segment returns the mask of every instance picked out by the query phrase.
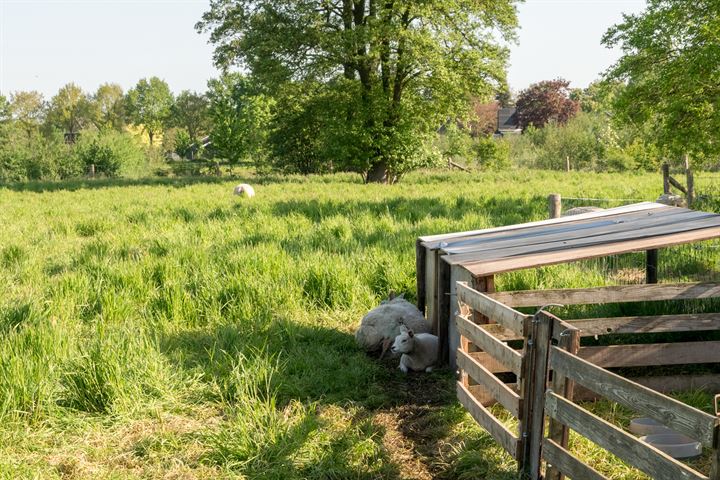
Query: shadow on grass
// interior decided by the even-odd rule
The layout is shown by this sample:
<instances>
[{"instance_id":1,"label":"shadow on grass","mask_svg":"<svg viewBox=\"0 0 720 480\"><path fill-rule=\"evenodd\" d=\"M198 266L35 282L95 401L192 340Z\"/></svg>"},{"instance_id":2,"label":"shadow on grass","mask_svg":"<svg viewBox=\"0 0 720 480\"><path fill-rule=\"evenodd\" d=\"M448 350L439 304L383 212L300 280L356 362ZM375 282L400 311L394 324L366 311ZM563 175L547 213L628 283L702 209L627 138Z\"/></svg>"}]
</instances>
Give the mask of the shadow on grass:
<instances>
[{"instance_id":1,"label":"shadow on grass","mask_svg":"<svg viewBox=\"0 0 720 480\"><path fill-rule=\"evenodd\" d=\"M398 417L397 430L410 442L426 442L421 462L433 463L435 439L445 437L462 418L456 404L453 375L447 369L431 373L402 374L397 368L397 358L379 362L358 348L352 335L328 327L304 325L276 319L263 325L227 325L208 330L195 330L166 335L161 341L163 350L176 366L191 375L200 375L204 383L215 386L209 398L199 399L220 402L231 409L244 399L238 392L245 391L233 376L234 360L245 362L244 368L251 370L254 362L275 365L269 384L276 395L278 409L292 410L298 401L303 405L302 418L281 434L262 444L262 462L248 462L244 453L247 449L237 437L247 437L247 432L233 431L232 422L216 439L209 461L224 466L241 465L237 469L254 478L402 478L400 465L393 460L392 449L386 439L386 426L373 418L381 411ZM432 437L425 438L415 429L424 423L428 427L432 424ZM273 475L263 475L257 467L276 469ZM239 380L250 383L258 379L253 375ZM320 448L323 455L307 453ZM308 462L296 460L306 458L315 459Z\"/></svg>"}]
</instances>

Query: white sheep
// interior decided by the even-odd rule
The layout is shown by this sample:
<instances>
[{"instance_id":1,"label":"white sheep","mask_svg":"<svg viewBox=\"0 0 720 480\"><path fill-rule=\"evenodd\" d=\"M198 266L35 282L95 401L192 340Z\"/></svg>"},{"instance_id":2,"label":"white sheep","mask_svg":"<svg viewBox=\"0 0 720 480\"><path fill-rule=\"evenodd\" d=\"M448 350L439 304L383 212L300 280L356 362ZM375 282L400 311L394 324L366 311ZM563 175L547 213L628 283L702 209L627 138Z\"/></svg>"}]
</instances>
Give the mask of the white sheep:
<instances>
[{"instance_id":1,"label":"white sheep","mask_svg":"<svg viewBox=\"0 0 720 480\"><path fill-rule=\"evenodd\" d=\"M367 351L372 352L381 349L380 359L384 356L394 339L400 332L400 327L404 325L418 333L430 332L430 328L423 315L416 306L401 297L394 297L391 294L391 298L369 312L364 316L358 329L355 334L356 342Z\"/></svg>"},{"instance_id":2,"label":"white sheep","mask_svg":"<svg viewBox=\"0 0 720 480\"><path fill-rule=\"evenodd\" d=\"M655 202L671 206L680 207L687 207L687 203L682 196L670 193L662 194Z\"/></svg>"},{"instance_id":3,"label":"white sheep","mask_svg":"<svg viewBox=\"0 0 720 480\"><path fill-rule=\"evenodd\" d=\"M563 218L565 216L579 215L580 214L596 212L605 210L604 208L589 206L582 206L578 207L575 207L568 210L562 214Z\"/></svg>"},{"instance_id":4,"label":"white sheep","mask_svg":"<svg viewBox=\"0 0 720 480\"><path fill-rule=\"evenodd\" d=\"M432 367L437 361L439 344L437 336L427 333L420 333L416 334L411 330L401 325L400 334L396 337L392 348L392 352L402 354L399 365L400 370L405 373L409 371L423 371L428 372L432 371Z\"/></svg>"},{"instance_id":5,"label":"white sheep","mask_svg":"<svg viewBox=\"0 0 720 480\"><path fill-rule=\"evenodd\" d=\"M238 184L234 189L234 195L238 195L240 196L244 195L248 197L249 198L251 198L255 196L255 192L253 188L253 187L248 184Z\"/></svg>"}]
</instances>

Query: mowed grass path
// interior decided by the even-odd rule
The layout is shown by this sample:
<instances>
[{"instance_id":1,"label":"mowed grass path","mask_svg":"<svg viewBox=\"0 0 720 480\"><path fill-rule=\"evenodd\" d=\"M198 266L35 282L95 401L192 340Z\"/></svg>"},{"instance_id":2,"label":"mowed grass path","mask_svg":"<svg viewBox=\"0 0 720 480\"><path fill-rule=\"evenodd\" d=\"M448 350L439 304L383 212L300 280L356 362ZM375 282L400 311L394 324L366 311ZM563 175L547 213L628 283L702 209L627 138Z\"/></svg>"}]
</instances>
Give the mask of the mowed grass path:
<instances>
[{"instance_id":1,"label":"mowed grass path","mask_svg":"<svg viewBox=\"0 0 720 480\"><path fill-rule=\"evenodd\" d=\"M456 404L451 372L403 376L393 362L380 363L357 349L352 335L362 315L393 290L415 298L414 239L419 235L493 226L545 218L547 193L587 197L655 199L662 185L659 174L603 175L522 171L471 175L432 171L414 173L395 186L364 185L353 174L303 178L243 178L257 187L254 200L231 196L234 181L195 180L101 181L0 188L0 478L470 478L513 479L515 466ZM547 286L591 281L580 274L526 278L522 282ZM701 190L720 179L716 174L697 175Z\"/></svg>"}]
</instances>

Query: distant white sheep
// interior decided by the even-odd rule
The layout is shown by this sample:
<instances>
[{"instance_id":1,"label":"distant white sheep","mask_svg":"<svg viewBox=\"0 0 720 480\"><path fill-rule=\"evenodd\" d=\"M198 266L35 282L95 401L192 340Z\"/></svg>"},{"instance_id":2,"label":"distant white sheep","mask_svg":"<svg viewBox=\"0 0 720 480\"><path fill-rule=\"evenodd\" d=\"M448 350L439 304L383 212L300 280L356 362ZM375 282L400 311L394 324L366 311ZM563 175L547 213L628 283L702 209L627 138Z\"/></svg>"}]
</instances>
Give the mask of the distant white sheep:
<instances>
[{"instance_id":1,"label":"distant white sheep","mask_svg":"<svg viewBox=\"0 0 720 480\"><path fill-rule=\"evenodd\" d=\"M245 196L249 198L251 198L255 196L255 192L253 188L253 187L248 184L238 184L234 189L234 195Z\"/></svg>"},{"instance_id":2,"label":"distant white sheep","mask_svg":"<svg viewBox=\"0 0 720 480\"><path fill-rule=\"evenodd\" d=\"M682 196L670 193L662 194L655 202L671 206L680 207L687 207L687 203Z\"/></svg>"},{"instance_id":3,"label":"distant white sheep","mask_svg":"<svg viewBox=\"0 0 720 480\"><path fill-rule=\"evenodd\" d=\"M400 370L406 374L409 370L430 372L438 357L438 348L439 344L437 336L427 333L415 333L411 330L401 325L400 334L396 337L392 349L392 353L402 353L399 365Z\"/></svg>"},{"instance_id":4,"label":"distant white sheep","mask_svg":"<svg viewBox=\"0 0 720 480\"><path fill-rule=\"evenodd\" d=\"M383 302L364 316L358 329L355 334L356 342L368 352L381 350L381 358L383 357L400 331L402 324L417 333L429 332L430 328L423 315L416 306L401 297L392 297L388 300Z\"/></svg>"},{"instance_id":5,"label":"distant white sheep","mask_svg":"<svg viewBox=\"0 0 720 480\"><path fill-rule=\"evenodd\" d=\"M562 216L569 216L581 214L588 213L596 212L605 210L604 208L589 206L581 206L579 207L571 208L562 214Z\"/></svg>"}]
</instances>

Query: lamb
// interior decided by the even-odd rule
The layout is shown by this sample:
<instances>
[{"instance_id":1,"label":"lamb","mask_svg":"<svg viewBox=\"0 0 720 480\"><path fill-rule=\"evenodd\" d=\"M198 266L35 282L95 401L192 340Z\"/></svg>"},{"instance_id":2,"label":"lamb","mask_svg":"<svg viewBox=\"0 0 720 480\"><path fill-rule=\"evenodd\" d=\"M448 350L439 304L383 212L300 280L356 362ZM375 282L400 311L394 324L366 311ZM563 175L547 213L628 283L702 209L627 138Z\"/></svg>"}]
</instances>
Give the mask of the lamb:
<instances>
[{"instance_id":1,"label":"lamb","mask_svg":"<svg viewBox=\"0 0 720 480\"><path fill-rule=\"evenodd\" d=\"M238 195L240 196L244 195L250 198L254 197L255 193L253 187L248 184L238 184L234 189L234 195Z\"/></svg>"},{"instance_id":2,"label":"lamb","mask_svg":"<svg viewBox=\"0 0 720 480\"><path fill-rule=\"evenodd\" d=\"M411 371L423 371L428 372L432 371L432 367L437 361L439 344L437 336L427 333L423 333L415 334L411 329L401 326L400 333L395 339L392 349L393 352L402 354L399 365L400 370L404 373Z\"/></svg>"},{"instance_id":3,"label":"lamb","mask_svg":"<svg viewBox=\"0 0 720 480\"><path fill-rule=\"evenodd\" d=\"M430 328L423 315L414 305L403 298L391 295L389 300L383 302L364 316L358 329L355 334L356 342L367 351L372 352L381 349L380 359L382 359L395 338L400 332L400 326L404 325L418 333L430 332Z\"/></svg>"}]
</instances>

